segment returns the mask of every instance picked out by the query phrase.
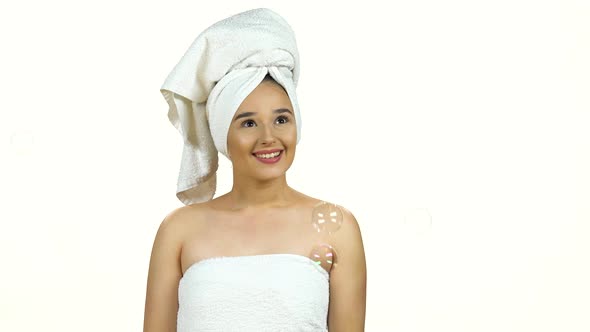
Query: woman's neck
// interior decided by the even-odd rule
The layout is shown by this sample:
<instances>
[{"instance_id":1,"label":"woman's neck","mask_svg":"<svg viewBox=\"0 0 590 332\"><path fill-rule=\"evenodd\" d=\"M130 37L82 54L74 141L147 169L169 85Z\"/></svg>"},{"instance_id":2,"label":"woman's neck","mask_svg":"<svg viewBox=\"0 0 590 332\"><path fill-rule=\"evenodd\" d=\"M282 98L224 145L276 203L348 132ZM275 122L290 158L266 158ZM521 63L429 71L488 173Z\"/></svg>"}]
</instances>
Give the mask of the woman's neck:
<instances>
[{"instance_id":1,"label":"woman's neck","mask_svg":"<svg viewBox=\"0 0 590 332\"><path fill-rule=\"evenodd\" d=\"M288 186L285 175L278 178L263 182L244 178L238 179L234 179L234 183L231 191L225 195L233 210L258 209L262 208L283 207L292 204L296 192Z\"/></svg>"}]
</instances>

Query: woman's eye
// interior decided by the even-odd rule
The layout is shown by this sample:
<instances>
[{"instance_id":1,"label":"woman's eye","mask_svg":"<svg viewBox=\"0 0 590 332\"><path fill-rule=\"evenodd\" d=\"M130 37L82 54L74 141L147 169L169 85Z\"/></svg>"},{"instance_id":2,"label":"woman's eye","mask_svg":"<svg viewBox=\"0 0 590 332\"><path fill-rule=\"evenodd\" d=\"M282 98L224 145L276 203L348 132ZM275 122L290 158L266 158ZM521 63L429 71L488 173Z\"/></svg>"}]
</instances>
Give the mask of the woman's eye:
<instances>
[{"instance_id":1,"label":"woman's eye","mask_svg":"<svg viewBox=\"0 0 590 332\"><path fill-rule=\"evenodd\" d=\"M256 124L255 123L253 120L246 120L241 123L242 128L243 127L252 127ZM277 120L279 124L283 124L288 122L290 121L288 117L284 116L279 116L277 119Z\"/></svg>"},{"instance_id":2,"label":"woman's eye","mask_svg":"<svg viewBox=\"0 0 590 332\"><path fill-rule=\"evenodd\" d=\"M278 120L284 120L281 122L278 123L282 123L280 124L285 123L289 122L289 121L288 117L284 116L281 116L276 119Z\"/></svg>"}]
</instances>

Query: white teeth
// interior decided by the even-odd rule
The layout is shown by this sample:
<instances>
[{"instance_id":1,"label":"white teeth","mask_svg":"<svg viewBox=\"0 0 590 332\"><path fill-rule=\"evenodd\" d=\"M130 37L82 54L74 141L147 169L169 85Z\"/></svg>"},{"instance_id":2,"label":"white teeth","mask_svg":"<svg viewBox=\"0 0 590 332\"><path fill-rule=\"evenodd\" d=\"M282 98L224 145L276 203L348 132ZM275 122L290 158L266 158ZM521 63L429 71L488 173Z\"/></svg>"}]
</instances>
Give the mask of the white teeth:
<instances>
[{"instance_id":1,"label":"white teeth","mask_svg":"<svg viewBox=\"0 0 590 332\"><path fill-rule=\"evenodd\" d=\"M267 154L256 154L256 157L261 158L267 159L276 157L277 156L280 154L280 151L276 151L278 152Z\"/></svg>"}]
</instances>

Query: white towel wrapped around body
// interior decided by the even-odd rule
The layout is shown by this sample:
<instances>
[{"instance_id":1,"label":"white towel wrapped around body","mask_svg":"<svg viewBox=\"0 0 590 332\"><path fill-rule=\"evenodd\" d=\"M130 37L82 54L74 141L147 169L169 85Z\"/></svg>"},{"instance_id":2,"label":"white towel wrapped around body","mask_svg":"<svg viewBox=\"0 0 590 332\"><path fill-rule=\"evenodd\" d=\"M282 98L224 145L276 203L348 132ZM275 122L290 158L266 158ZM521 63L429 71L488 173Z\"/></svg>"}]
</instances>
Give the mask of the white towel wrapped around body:
<instances>
[{"instance_id":1,"label":"white towel wrapped around body","mask_svg":"<svg viewBox=\"0 0 590 332\"><path fill-rule=\"evenodd\" d=\"M284 87L292 103L297 129L297 144L300 140L301 120L296 95L296 88L299 76L299 56L295 36L289 24L279 15L270 9L258 8L237 14L213 24L197 37L166 79L160 90L169 105L168 118L181 134L184 144L176 192L177 198L187 205L212 199L216 189L216 172L218 168L218 151L228 157L227 150L227 135L230 123L236 110L242 102L258 85L268 73L280 84Z\"/></svg>"},{"instance_id":2,"label":"white towel wrapped around body","mask_svg":"<svg viewBox=\"0 0 590 332\"><path fill-rule=\"evenodd\" d=\"M328 332L327 323L330 293L330 274L309 257L292 254L268 254L264 255L217 257L205 259L190 266L179 282L178 295L177 332L207 331L248 332L273 332L277 331L288 332Z\"/></svg>"}]
</instances>

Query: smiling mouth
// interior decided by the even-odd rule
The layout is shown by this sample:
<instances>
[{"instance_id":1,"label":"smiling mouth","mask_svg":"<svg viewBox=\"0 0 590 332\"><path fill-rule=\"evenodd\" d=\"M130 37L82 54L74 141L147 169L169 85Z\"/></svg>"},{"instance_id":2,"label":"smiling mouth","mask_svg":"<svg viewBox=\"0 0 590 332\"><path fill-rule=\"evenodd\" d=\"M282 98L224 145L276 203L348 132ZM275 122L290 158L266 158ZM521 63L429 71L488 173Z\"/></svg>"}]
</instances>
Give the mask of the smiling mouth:
<instances>
[{"instance_id":1,"label":"smiling mouth","mask_svg":"<svg viewBox=\"0 0 590 332\"><path fill-rule=\"evenodd\" d=\"M256 159L264 163L274 163L280 160L282 156L283 150L280 150L280 151L273 153L264 154L260 154L256 155L257 154L252 154Z\"/></svg>"},{"instance_id":2,"label":"smiling mouth","mask_svg":"<svg viewBox=\"0 0 590 332\"><path fill-rule=\"evenodd\" d=\"M271 153L262 153L258 154L254 153L252 154L258 158L274 158L278 156L282 153L283 150L279 150Z\"/></svg>"}]
</instances>

